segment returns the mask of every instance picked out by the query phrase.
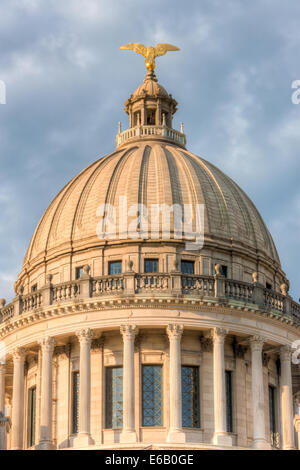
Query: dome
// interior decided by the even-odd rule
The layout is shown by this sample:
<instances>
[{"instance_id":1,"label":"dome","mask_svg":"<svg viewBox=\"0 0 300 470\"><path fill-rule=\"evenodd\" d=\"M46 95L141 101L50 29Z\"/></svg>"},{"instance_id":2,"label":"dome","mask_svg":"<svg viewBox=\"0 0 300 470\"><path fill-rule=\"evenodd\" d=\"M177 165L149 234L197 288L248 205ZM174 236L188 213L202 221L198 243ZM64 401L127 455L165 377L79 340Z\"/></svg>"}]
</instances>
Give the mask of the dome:
<instances>
[{"instance_id":1,"label":"dome","mask_svg":"<svg viewBox=\"0 0 300 470\"><path fill-rule=\"evenodd\" d=\"M151 96L160 96L169 97L168 93L164 87L157 82L157 79L151 79L148 73L144 81L135 91L133 95L135 97L141 96L142 95L146 93L147 94Z\"/></svg>"},{"instance_id":2,"label":"dome","mask_svg":"<svg viewBox=\"0 0 300 470\"><path fill-rule=\"evenodd\" d=\"M58 449L165 450L294 449L293 404L299 396L299 373L291 362L291 352L299 337L300 307L288 294L289 284L282 270L274 242L256 207L238 185L212 164L187 150L183 124L179 132L171 126L177 103L157 82L154 72L150 69L143 84L125 103L130 127L123 132L120 123L114 152L91 164L68 183L51 203L38 225L27 250L22 271L15 285L16 298L7 305L5 299L0 299L0 338L3 343L4 362L0 356L0 416L6 410L0 448L49 450ZM131 43L123 47L142 53L153 68L155 56L178 48L166 43L151 47Z\"/></svg>"},{"instance_id":3,"label":"dome","mask_svg":"<svg viewBox=\"0 0 300 470\"><path fill-rule=\"evenodd\" d=\"M72 250L79 250L101 243L96 234L97 217L96 212L100 205L106 203L118 207L119 197L127 197L128 207L138 203L146 205L150 217L150 204L192 204L192 208L199 204L205 204L205 244L215 245L217 242L227 249L249 250L257 256L264 256L279 265L279 260L275 246L271 236L255 206L242 190L231 179L209 162L175 145L148 140L143 142L125 145L119 150L95 162L68 183L53 201L47 209L34 234L25 258L24 267L31 266L53 253L57 256ZM172 218L170 232L174 233L174 222Z\"/></svg>"}]
</instances>

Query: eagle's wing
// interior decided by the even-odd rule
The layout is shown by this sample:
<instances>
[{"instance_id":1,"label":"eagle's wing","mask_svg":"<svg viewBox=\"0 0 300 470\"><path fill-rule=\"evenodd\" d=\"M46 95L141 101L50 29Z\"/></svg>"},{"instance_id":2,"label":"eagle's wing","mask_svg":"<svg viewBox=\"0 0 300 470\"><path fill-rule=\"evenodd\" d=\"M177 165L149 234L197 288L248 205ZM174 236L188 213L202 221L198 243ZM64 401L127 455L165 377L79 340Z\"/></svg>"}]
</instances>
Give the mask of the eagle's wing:
<instances>
[{"instance_id":1,"label":"eagle's wing","mask_svg":"<svg viewBox=\"0 0 300 470\"><path fill-rule=\"evenodd\" d=\"M158 43L154 49L155 58L156 57L161 56L166 54L166 52L171 51L175 51L180 50L179 48L173 45L165 43L160 43L159 45Z\"/></svg>"},{"instance_id":2,"label":"eagle's wing","mask_svg":"<svg viewBox=\"0 0 300 470\"><path fill-rule=\"evenodd\" d=\"M135 51L137 53L141 54L145 56L146 48L143 44L139 43L131 43L124 45L120 47L120 49L131 50Z\"/></svg>"}]
</instances>

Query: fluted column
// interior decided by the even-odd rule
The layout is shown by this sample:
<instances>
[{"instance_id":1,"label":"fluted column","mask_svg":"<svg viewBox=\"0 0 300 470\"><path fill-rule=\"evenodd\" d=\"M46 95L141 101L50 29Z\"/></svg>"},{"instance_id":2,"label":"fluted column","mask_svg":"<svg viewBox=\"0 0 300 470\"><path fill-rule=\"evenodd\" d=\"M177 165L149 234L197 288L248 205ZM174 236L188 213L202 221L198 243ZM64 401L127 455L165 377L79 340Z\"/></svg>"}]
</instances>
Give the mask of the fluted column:
<instances>
[{"instance_id":1,"label":"fluted column","mask_svg":"<svg viewBox=\"0 0 300 470\"><path fill-rule=\"evenodd\" d=\"M182 429L182 395L181 372L181 339L183 331L183 325L171 324L167 328L167 332L169 340L170 354L169 352L170 360L170 374L169 378L170 394L170 424L167 442L178 443L185 443L185 434Z\"/></svg>"},{"instance_id":2,"label":"fluted column","mask_svg":"<svg viewBox=\"0 0 300 470\"><path fill-rule=\"evenodd\" d=\"M214 416L215 430L213 440L214 444L219 445L232 446L232 437L227 433L226 418L226 397L225 374L224 346L225 338L229 331L221 328L213 328L213 375L214 379L213 383L214 387Z\"/></svg>"},{"instance_id":3,"label":"fluted column","mask_svg":"<svg viewBox=\"0 0 300 470\"><path fill-rule=\"evenodd\" d=\"M136 327L132 325L123 325L119 328L123 337L123 427L119 442L126 443L132 443L137 441L137 438L135 428L134 403L135 403L134 396L134 342L136 330Z\"/></svg>"},{"instance_id":4,"label":"fluted column","mask_svg":"<svg viewBox=\"0 0 300 470\"><path fill-rule=\"evenodd\" d=\"M253 440L252 447L256 449L266 449L270 448L270 444L266 441L265 424L265 415L264 392L262 353L263 346L265 339L259 336L255 336L250 339L251 353L252 383L252 400L253 422Z\"/></svg>"},{"instance_id":5,"label":"fluted column","mask_svg":"<svg viewBox=\"0 0 300 470\"><path fill-rule=\"evenodd\" d=\"M41 398L40 421L40 438L39 443L36 447L40 450L50 450L54 448L52 441L52 363L54 346L55 342L53 338L49 337L45 337L39 342L41 349Z\"/></svg>"},{"instance_id":6,"label":"fluted column","mask_svg":"<svg viewBox=\"0 0 300 470\"><path fill-rule=\"evenodd\" d=\"M5 408L5 364L0 363L0 414L1 412L4 416Z\"/></svg>"},{"instance_id":7,"label":"fluted column","mask_svg":"<svg viewBox=\"0 0 300 470\"><path fill-rule=\"evenodd\" d=\"M13 374L13 393L12 416L12 427L11 450L21 450L23 447L23 437L24 415L24 364L25 354L23 348L17 348L13 353L13 363L14 367Z\"/></svg>"},{"instance_id":8,"label":"fluted column","mask_svg":"<svg viewBox=\"0 0 300 470\"><path fill-rule=\"evenodd\" d=\"M90 434L90 418L91 396L91 367L90 362L91 346L91 342L94 335L92 330L88 329L83 329L76 333L80 343L80 361L79 384L79 430L77 438L75 440L75 445L78 447L88 446L94 444Z\"/></svg>"},{"instance_id":9,"label":"fluted column","mask_svg":"<svg viewBox=\"0 0 300 470\"><path fill-rule=\"evenodd\" d=\"M291 349L287 346L280 347L281 378L280 381L281 394L280 392L281 400L282 424L282 448L286 450L291 450L295 449L295 444L293 424L293 409L292 386L291 359L292 354Z\"/></svg>"}]
</instances>

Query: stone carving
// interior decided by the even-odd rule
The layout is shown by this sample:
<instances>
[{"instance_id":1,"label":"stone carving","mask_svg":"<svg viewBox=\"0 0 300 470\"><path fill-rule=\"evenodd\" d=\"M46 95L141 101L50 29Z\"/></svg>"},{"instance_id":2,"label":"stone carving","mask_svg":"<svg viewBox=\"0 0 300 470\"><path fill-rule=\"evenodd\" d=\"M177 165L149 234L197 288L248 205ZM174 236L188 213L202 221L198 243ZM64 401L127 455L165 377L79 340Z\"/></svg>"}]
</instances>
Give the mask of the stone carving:
<instances>
[{"instance_id":1,"label":"stone carving","mask_svg":"<svg viewBox=\"0 0 300 470\"><path fill-rule=\"evenodd\" d=\"M93 330L92 330L88 328L87 329L83 329L76 332L76 336L77 336L80 343L84 342L89 343L91 344L94 334Z\"/></svg>"},{"instance_id":2,"label":"stone carving","mask_svg":"<svg viewBox=\"0 0 300 470\"><path fill-rule=\"evenodd\" d=\"M207 337L201 336L200 338L201 350L204 352L212 352L213 348L213 342L211 337Z\"/></svg>"},{"instance_id":3,"label":"stone carving","mask_svg":"<svg viewBox=\"0 0 300 470\"><path fill-rule=\"evenodd\" d=\"M52 350L52 353L54 348L55 342L55 340L51 337L44 337L46 338L42 338L39 342L40 346L41 346L42 352L46 352L46 351L50 353Z\"/></svg>"},{"instance_id":4,"label":"stone carving","mask_svg":"<svg viewBox=\"0 0 300 470\"><path fill-rule=\"evenodd\" d=\"M20 347L15 349L14 349L12 353L13 359L14 362L19 361L24 361L25 359L25 349Z\"/></svg>"},{"instance_id":5,"label":"stone carving","mask_svg":"<svg viewBox=\"0 0 300 470\"><path fill-rule=\"evenodd\" d=\"M249 341L251 346L251 349L261 350L262 351L263 346L266 341L267 340L263 337L258 335L255 335L251 337Z\"/></svg>"},{"instance_id":6,"label":"stone carving","mask_svg":"<svg viewBox=\"0 0 300 470\"><path fill-rule=\"evenodd\" d=\"M229 331L226 329L217 327L212 330L212 336L213 342L224 342L225 340L225 338Z\"/></svg>"},{"instance_id":7,"label":"stone carving","mask_svg":"<svg viewBox=\"0 0 300 470\"><path fill-rule=\"evenodd\" d=\"M282 283L280 287L282 295L287 296L289 291L289 283L287 282L283 282L285 283Z\"/></svg>"},{"instance_id":8,"label":"stone carving","mask_svg":"<svg viewBox=\"0 0 300 470\"><path fill-rule=\"evenodd\" d=\"M215 274L218 275L222 275L222 266L219 264L215 264Z\"/></svg>"},{"instance_id":9,"label":"stone carving","mask_svg":"<svg viewBox=\"0 0 300 470\"><path fill-rule=\"evenodd\" d=\"M123 337L123 339L128 338L134 339L136 332L137 334L137 329L135 325L121 325L120 327L120 331Z\"/></svg>"},{"instance_id":10,"label":"stone carving","mask_svg":"<svg viewBox=\"0 0 300 470\"><path fill-rule=\"evenodd\" d=\"M4 299L0 299L0 311L6 304L6 300Z\"/></svg>"},{"instance_id":11,"label":"stone carving","mask_svg":"<svg viewBox=\"0 0 300 470\"><path fill-rule=\"evenodd\" d=\"M100 337L92 339L91 345L91 349L95 351L96 350L102 350L102 349L104 345L104 338L105 337L101 336Z\"/></svg>"},{"instance_id":12,"label":"stone carving","mask_svg":"<svg viewBox=\"0 0 300 470\"><path fill-rule=\"evenodd\" d=\"M90 266L88 265L84 265L83 268L83 273L85 276L89 276L90 270Z\"/></svg>"},{"instance_id":13,"label":"stone carving","mask_svg":"<svg viewBox=\"0 0 300 470\"><path fill-rule=\"evenodd\" d=\"M169 324L167 328L167 333L169 340L178 339L180 340L183 333L184 328L183 325L175 324Z\"/></svg>"}]
</instances>

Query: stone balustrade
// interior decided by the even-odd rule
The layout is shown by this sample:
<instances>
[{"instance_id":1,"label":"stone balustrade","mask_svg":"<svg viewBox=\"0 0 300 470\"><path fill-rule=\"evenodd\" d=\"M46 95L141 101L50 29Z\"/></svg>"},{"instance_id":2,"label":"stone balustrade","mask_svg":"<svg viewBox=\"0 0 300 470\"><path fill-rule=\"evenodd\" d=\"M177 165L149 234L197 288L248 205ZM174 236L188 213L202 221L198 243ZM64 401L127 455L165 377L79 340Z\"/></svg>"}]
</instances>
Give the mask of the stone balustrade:
<instances>
[{"instance_id":1,"label":"stone balustrade","mask_svg":"<svg viewBox=\"0 0 300 470\"><path fill-rule=\"evenodd\" d=\"M185 134L180 132L176 130L165 126L147 125L142 125L131 128L119 133L116 138L116 146L118 147L126 142L142 138L149 138L149 136L154 138L158 138L162 137L184 147L186 146L186 138Z\"/></svg>"},{"instance_id":2,"label":"stone balustrade","mask_svg":"<svg viewBox=\"0 0 300 470\"><path fill-rule=\"evenodd\" d=\"M58 285L53 286L52 291L52 298L54 303L58 302L63 301L71 300L77 298L80 294L80 282L68 282L70 283L65 283ZM51 285L50 288L51 290Z\"/></svg>"},{"instance_id":3,"label":"stone balustrade","mask_svg":"<svg viewBox=\"0 0 300 470\"><path fill-rule=\"evenodd\" d=\"M185 275L181 275L181 282L182 290L183 294L192 294L196 295L214 297L215 287L215 281L214 277L207 276Z\"/></svg>"},{"instance_id":4,"label":"stone balustrade","mask_svg":"<svg viewBox=\"0 0 300 470\"><path fill-rule=\"evenodd\" d=\"M139 273L129 272L117 275L96 277L94 278L89 275L82 276L79 280L53 285L51 282L34 293L24 295L20 294L9 304L2 303L0 307L0 323L4 323L21 314L39 310L49 305L59 304L77 299L94 298L104 296L117 295L124 296L148 294L152 291L157 296L163 295L191 297L211 300L215 299L222 303L239 302L244 305L257 305L259 309L279 316L288 321L293 321L300 325L300 305L293 300L290 296L268 289L263 286L225 278L224 276L190 275L175 271L170 273Z\"/></svg>"},{"instance_id":5,"label":"stone balustrade","mask_svg":"<svg viewBox=\"0 0 300 470\"><path fill-rule=\"evenodd\" d=\"M253 285L244 282L227 279L225 279L225 295L227 298L231 298L245 302L249 302L249 303L253 302L253 292L254 290Z\"/></svg>"}]
</instances>

